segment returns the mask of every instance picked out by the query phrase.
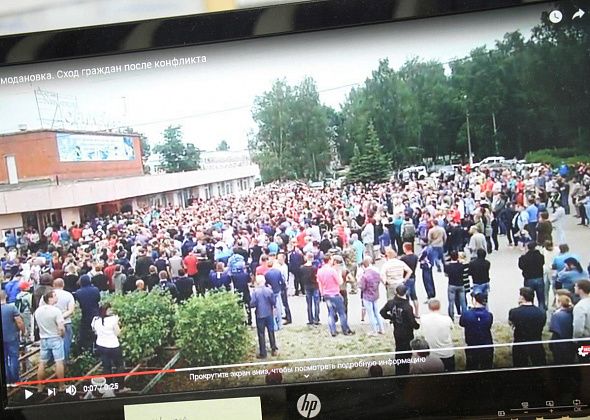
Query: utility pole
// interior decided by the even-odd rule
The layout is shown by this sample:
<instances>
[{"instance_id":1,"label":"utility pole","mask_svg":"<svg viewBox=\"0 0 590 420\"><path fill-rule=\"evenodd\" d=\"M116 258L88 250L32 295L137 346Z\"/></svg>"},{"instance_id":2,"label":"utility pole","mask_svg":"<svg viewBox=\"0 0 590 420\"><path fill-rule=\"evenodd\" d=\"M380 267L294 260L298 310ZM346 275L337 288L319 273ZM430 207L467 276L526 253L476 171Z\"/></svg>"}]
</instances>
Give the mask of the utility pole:
<instances>
[{"instance_id":1,"label":"utility pole","mask_svg":"<svg viewBox=\"0 0 590 420\"><path fill-rule=\"evenodd\" d=\"M495 116L495 112L492 112L493 131L494 135L494 138L495 150L497 156L499 153L499 148L497 136L497 129Z\"/></svg>"},{"instance_id":2,"label":"utility pole","mask_svg":"<svg viewBox=\"0 0 590 420\"><path fill-rule=\"evenodd\" d=\"M469 116L469 112L467 102L467 95L464 95L466 111L466 121L467 137L468 147L469 165L472 166L473 164L472 148L471 144L470 129Z\"/></svg>"}]
</instances>

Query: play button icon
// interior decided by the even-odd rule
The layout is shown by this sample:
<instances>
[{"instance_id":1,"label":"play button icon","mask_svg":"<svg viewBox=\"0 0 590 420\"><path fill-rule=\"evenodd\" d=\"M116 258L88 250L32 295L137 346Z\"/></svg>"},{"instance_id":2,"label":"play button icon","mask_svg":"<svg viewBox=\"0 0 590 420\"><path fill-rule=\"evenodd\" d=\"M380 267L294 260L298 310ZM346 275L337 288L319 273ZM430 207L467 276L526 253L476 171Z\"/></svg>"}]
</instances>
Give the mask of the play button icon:
<instances>
[{"instance_id":1,"label":"play button icon","mask_svg":"<svg viewBox=\"0 0 590 420\"><path fill-rule=\"evenodd\" d=\"M25 400L28 400L32 395L33 397L33 393L28 390L25 390L24 392L25 396Z\"/></svg>"}]
</instances>

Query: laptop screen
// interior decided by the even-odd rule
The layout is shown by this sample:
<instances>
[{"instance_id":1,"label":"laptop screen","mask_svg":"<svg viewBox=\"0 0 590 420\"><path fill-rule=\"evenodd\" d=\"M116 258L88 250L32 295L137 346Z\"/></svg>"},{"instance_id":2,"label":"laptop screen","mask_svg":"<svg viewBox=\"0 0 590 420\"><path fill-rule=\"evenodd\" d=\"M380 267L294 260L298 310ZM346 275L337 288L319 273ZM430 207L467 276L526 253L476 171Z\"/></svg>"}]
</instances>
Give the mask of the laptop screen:
<instances>
[{"instance_id":1,"label":"laptop screen","mask_svg":"<svg viewBox=\"0 0 590 420\"><path fill-rule=\"evenodd\" d=\"M552 368L587 363L590 350L588 250L584 245L589 179L588 11L556 2L406 21L254 39L0 68L0 255L2 263L3 375L9 407L119 397L408 375L461 375L472 371Z\"/></svg>"}]
</instances>

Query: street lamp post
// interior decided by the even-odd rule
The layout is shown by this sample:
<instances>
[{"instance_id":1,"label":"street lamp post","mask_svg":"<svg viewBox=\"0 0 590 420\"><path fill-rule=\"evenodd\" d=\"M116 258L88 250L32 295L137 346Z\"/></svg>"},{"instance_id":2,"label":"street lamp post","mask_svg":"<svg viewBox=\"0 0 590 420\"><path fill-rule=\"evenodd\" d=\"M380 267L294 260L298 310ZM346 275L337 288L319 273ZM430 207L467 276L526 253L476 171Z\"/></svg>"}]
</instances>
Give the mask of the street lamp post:
<instances>
[{"instance_id":1,"label":"street lamp post","mask_svg":"<svg viewBox=\"0 0 590 420\"><path fill-rule=\"evenodd\" d=\"M472 150L470 133L469 112L467 102L467 95L464 95L465 102L466 116L466 126L467 134L468 150L469 162L470 168L473 164L473 161Z\"/></svg>"}]
</instances>

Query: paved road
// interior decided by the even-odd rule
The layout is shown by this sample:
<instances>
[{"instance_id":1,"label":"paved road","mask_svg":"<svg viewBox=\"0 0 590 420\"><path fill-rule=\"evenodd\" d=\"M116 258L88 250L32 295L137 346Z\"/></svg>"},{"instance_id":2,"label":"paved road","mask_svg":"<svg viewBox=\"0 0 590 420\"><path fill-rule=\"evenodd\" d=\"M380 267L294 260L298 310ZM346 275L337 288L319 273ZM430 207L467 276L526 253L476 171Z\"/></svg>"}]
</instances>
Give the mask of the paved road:
<instances>
[{"instance_id":1,"label":"paved road","mask_svg":"<svg viewBox=\"0 0 590 420\"><path fill-rule=\"evenodd\" d=\"M491 286L489 300L489 307L493 314L496 322L507 322L508 311L517 305L518 295L518 289L524 284L518 265L518 258L523 253L517 248L509 248L506 236L499 236L500 248L498 252L494 252L488 257L491 263ZM585 269L590 261L590 228L576 225L580 220L568 215L565 227L566 237L571 250L582 257L582 265ZM304 325L307 321L305 298L292 296L289 300L293 317L293 324ZM437 297L441 301L445 312L447 307L447 280L444 274L434 271L434 275ZM351 325L357 325L361 323L361 312L360 295L349 295L349 316ZM416 288L422 314L427 312L427 306L423 303L426 299L426 295L421 278L420 270L418 268ZM321 317L324 322L327 318L327 308L322 303L321 310ZM385 291L383 286L381 292L380 307L385 304Z\"/></svg>"}]
</instances>

